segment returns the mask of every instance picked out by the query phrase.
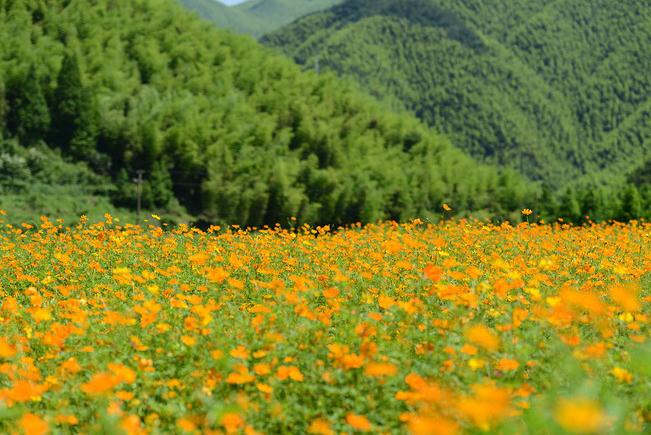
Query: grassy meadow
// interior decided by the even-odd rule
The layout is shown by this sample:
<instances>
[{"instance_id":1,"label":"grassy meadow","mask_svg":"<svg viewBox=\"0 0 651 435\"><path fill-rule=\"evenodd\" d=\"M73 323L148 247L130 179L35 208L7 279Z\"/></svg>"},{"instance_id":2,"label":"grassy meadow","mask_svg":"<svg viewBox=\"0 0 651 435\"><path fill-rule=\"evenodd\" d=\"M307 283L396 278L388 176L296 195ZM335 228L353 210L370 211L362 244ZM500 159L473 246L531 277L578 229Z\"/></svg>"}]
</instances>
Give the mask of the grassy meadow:
<instances>
[{"instance_id":1,"label":"grassy meadow","mask_svg":"<svg viewBox=\"0 0 651 435\"><path fill-rule=\"evenodd\" d=\"M297 226L251 229L212 227L205 231L183 226L167 228L154 216L143 226L124 225L107 214L100 223L81 221L70 228L43 217L39 226L3 224L0 247L0 432L40 434L51 433L403 433L426 434L487 433L642 433L651 430L651 347L648 342L651 293L650 223L568 225L531 223L492 225L476 221L386 223L340 228Z\"/></svg>"}]
</instances>

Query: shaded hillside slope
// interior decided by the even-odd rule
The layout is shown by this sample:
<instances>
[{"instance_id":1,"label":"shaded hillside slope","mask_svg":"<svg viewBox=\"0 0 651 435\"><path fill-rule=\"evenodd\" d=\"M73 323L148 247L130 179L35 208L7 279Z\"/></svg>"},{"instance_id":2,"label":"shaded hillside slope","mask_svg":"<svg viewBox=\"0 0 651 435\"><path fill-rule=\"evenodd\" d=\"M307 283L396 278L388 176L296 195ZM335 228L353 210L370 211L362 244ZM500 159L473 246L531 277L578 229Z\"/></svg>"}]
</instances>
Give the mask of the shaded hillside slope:
<instances>
[{"instance_id":1,"label":"shaded hillside slope","mask_svg":"<svg viewBox=\"0 0 651 435\"><path fill-rule=\"evenodd\" d=\"M649 2L604 0L559 0L548 2L529 0L350 0L343 4L303 18L264 38L265 43L281 49L307 68L319 67L356 80L372 94L401 104L427 123L446 133L461 147L477 157L515 168L555 189L585 174L602 173L601 179L632 171L651 149L651 131L646 114L651 95L651 6Z\"/></svg>"}]
</instances>

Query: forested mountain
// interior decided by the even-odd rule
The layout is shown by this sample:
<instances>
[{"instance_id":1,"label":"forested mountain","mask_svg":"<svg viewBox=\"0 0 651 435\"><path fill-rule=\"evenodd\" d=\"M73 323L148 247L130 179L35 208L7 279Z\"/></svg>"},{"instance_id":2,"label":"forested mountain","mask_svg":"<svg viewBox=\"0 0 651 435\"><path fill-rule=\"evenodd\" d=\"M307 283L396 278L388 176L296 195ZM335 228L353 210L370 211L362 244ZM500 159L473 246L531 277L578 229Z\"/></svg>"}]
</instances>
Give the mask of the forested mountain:
<instances>
[{"instance_id":1,"label":"forested mountain","mask_svg":"<svg viewBox=\"0 0 651 435\"><path fill-rule=\"evenodd\" d=\"M187 12L172 0L114 0L103 3L89 0L0 0L0 141L3 145L0 172L2 196L28 197L34 183L12 185L22 176L40 183L58 183L64 175L50 174L43 161L55 161L72 186L102 185L116 206L135 207L135 173L144 170L143 205L150 210L184 210L206 222L251 225L286 223L291 215L308 222L333 224L381 219L438 216L443 202L449 202L457 212L478 211L502 216L530 203L534 188L513 174L478 165L410 115L390 112L372 99L356 92L352 86L330 75L305 74L289 60L275 54L248 38L225 32Z\"/></svg>"},{"instance_id":2,"label":"forested mountain","mask_svg":"<svg viewBox=\"0 0 651 435\"><path fill-rule=\"evenodd\" d=\"M213 21L218 27L230 29L240 33L250 34L257 37L278 29L298 18L317 11L326 9L341 2L343 0L249 0L235 6L228 7L215 0L179 0L183 5L189 9L196 11L201 17Z\"/></svg>"},{"instance_id":3,"label":"forested mountain","mask_svg":"<svg viewBox=\"0 0 651 435\"><path fill-rule=\"evenodd\" d=\"M339 6L300 19L263 39L266 44L278 47L306 68L334 71L342 76L351 77L373 94L414 112L424 121L450 136L454 143L479 158L513 167L535 180L542 180L552 189L564 187L581 177L581 186L620 182L651 155L651 3L637 0L557 0L544 2L536 0L349 0Z\"/></svg>"}]
</instances>

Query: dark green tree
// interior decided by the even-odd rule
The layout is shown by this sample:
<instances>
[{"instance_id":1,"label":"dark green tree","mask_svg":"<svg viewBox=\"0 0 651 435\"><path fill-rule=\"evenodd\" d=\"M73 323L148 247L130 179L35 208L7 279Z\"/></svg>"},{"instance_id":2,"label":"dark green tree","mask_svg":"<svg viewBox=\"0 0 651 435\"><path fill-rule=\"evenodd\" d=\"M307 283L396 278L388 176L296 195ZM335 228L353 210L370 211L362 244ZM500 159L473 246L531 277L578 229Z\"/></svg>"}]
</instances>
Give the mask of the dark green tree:
<instances>
[{"instance_id":1,"label":"dark green tree","mask_svg":"<svg viewBox=\"0 0 651 435\"><path fill-rule=\"evenodd\" d=\"M163 162L159 161L153 164L151 171L144 186L143 193L144 204L147 207L158 209L162 209L168 206L173 197L173 185L171 177Z\"/></svg>"},{"instance_id":2,"label":"dark green tree","mask_svg":"<svg viewBox=\"0 0 651 435\"><path fill-rule=\"evenodd\" d=\"M4 81L0 75L0 139L2 139L5 135L4 131L6 127L6 113L8 109L7 104L5 97L5 88Z\"/></svg>"},{"instance_id":3,"label":"dark green tree","mask_svg":"<svg viewBox=\"0 0 651 435\"><path fill-rule=\"evenodd\" d=\"M561 197L558 212L558 217L560 217L567 221L576 223L580 222L582 217L581 212L581 207L575 191L573 188L567 188Z\"/></svg>"},{"instance_id":4,"label":"dark green tree","mask_svg":"<svg viewBox=\"0 0 651 435\"><path fill-rule=\"evenodd\" d=\"M643 212L643 205L642 198L638 189L633 184L629 184L624 191L622 196L621 207L618 217L619 220L626 221L633 219L636 219L642 216Z\"/></svg>"},{"instance_id":5,"label":"dark green tree","mask_svg":"<svg viewBox=\"0 0 651 435\"><path fill-rule=\"evenodd\" d=\"M52 109L52 125L50 137L51 143L76 158L92 161L95 156L96 152L96 143L98 134L97 115L92 90L84 87L82 81L81 72L77 55L71 52L67 52L63 60L57 79L57 86L53 96Z\"/></svg>"},{"instance_id":6,"label":"dark green tree","mask_svg":"<svg viewBox=\"0 0 651 435\"><path fill-rule=\"evenodd\" d=\"M25 77L14 80L8 96L9 110L7 117L7 126L9 133L18 138L21 143L30 145L46 137L50 124L50 115L46 101L38 78L34 66L31 66L28 73Z\"/></svg>"}]
</instances>

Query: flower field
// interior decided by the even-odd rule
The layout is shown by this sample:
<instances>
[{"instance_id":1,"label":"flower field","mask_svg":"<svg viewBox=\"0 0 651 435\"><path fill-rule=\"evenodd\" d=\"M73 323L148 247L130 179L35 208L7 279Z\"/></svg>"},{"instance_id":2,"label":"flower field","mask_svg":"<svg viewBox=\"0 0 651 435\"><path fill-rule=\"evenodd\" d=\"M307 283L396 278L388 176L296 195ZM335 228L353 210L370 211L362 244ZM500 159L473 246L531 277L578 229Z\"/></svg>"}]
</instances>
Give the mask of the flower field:
<instances>
[{"instance_id":1,"label":"flower field","mask_svg":"<svg viewBox=\"0 0 651 435\"><path fill-rule=\"evenodd\" d=\"M439 434L496 432L507 433L638 433L651 431L651 354L649 320L651 313L651 225L639 223L583 226L523 224L495 226L474 222L383 224L338 229L301 227L252 230L212 228L206 232L184 227L162 231L157 224L144 228L121 224L107 215L104 222L67 228L43 218L40 226L4 227L0 243L0 432L37 434L52 433L396 433Z\"/></svg>"}]
</instances>

